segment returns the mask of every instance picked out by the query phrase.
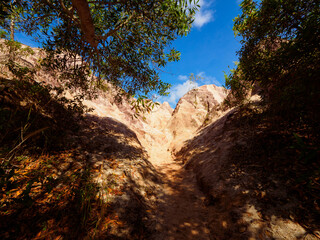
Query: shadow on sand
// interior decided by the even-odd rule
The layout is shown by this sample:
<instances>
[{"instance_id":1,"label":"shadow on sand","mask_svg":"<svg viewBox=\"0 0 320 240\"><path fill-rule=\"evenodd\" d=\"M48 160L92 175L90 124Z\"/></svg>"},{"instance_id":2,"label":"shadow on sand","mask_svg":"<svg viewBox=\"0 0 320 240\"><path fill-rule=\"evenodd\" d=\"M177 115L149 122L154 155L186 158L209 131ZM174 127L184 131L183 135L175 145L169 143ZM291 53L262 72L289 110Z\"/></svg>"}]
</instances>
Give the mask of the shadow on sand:
<instances>
[{"instance_id":1,"label":"shadow on sand","mask_svg":"<svg viewBox=\"0 0 320 240\"><path fill-rule=\"evenodd\" d=\"M257 115L253 117L248 114L244 114L238 108L231 111L226 115L204 129L194 138L188 141L183 148L177 155L177 161L184 163L186 168L194 173L199 187L206 196L207 210L207 226L211 233L210 239L317 239L313 233L320 225L319 211L302 197L306 195L302 186L297 185L296 178L301 172L303 166L299 162L294 151L290 147L289 136L279 131L271 131L267 123L262 121Z\"/></svg>"},{"instance_id":2,"label":"shadow on sand","mask_svg":"<svg viewBox=\"0 0 320 240\"><path fill-rule=\"evenodd\" d=\"M133 131L123 124L110 118L102 118L90 115L86 115L79 123L78 131L70 131L63 141L63 149L54 153L44 154L37 156L20 156L13 160L16 167L12 176L12 181L1 188L8 193L1 199L0 232L1 239L135 239L144 239L148 232L143 222L146 215L147 204L141 192L141 185L146 182L151 183L160 181L158 176L152 164L148 162L146 154ZM140 177L135 177L134 173Z\"/></svg>"}]
</instances>

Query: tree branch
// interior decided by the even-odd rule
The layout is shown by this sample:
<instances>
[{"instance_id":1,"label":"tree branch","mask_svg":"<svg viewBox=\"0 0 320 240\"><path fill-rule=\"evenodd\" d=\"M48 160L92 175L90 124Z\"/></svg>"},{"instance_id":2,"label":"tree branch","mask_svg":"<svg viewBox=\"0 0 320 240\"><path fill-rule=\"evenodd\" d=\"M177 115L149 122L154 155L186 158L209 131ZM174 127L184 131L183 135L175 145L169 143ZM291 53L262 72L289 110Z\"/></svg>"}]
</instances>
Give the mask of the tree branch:
<instances>
[{"instance_id":1,"label":"tree branch","mask_svg":"<svg viewBox=\"0 0 320 240\"><path fill-rule=\"evenodd\" d=\"M95 38L95 27L93 23L91 14L89 6L87 0L71 0L72 4L75 8L76 9L80 19L80 23L81 29L83 32L87 42L93 47L96 48L98 44Z\"/></svg>"},{"instance_id":2,"label":"tree branch","mask_svg":"<svg viewBox=\"0 0 320 240\"><path fill-rule=\"evenodd\" d=\"M135 12L133 12L133 14L128 17L124 22L120 23L117 27L112 30L111 30L105 35L97 37L100 40L107 40L107 38L115 34L119 29L130 21L133 16Z\"/></svg>"}]
</instances>

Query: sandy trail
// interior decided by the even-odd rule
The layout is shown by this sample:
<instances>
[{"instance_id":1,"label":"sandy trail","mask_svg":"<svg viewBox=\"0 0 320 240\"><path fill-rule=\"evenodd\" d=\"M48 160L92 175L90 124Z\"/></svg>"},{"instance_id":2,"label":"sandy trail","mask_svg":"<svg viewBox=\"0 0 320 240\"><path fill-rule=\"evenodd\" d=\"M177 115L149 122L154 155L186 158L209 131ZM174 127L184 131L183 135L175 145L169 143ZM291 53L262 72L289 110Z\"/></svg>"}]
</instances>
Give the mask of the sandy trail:
<instances>
[{"instance_id":1,"label":"sandy trail","mask_svg":"<svg viewBox=\"0 0 320 240\"><path fill-rule=\"evenodd\" d=\"M201 191L199 190L192 172L185 169L178 163L173 160L170 152L153 149L156 151L151 154L151 158L150 160L161 174L164 187L164 191L161 196L159 196L158 206L155 207L154 217L155 227L156 230L152 239L166 239L170 240L189 239L211 239L207 221L207 215L208 211L204 203L205 202L205 198Z\"/></svg>"}]
</instances>

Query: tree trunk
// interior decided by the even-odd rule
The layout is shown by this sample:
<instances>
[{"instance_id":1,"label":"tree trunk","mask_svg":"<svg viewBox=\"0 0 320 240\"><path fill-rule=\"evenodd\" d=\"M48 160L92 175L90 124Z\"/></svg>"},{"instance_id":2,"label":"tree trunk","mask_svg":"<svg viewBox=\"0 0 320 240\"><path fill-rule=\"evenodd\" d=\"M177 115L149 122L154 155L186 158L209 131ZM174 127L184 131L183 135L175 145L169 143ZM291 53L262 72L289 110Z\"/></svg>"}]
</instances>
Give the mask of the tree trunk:
<instances>
[{"instance_id":1,"label":"tree trunk","mask_svg":"<svg viewBox=\"0 0 320 240\"><path fill-rule=\"evenodd\" d=\"M10 40L13 41L14 41L14 31L15 23L14 18L15 17L11 16L10 31Z\"/></svg>"},{"instance_id":2,"label":"tree trunk","mask_svg":"<svg viewBox=\"0 0 320 240\"><path fill-rule=\"evenodd\" d=\"M10 30L10 40L13 41L14 41L14 34L15 20L13 15L11 15ZM14 60L14 54L12 42L9 46L9 59L10 65Z\"/></svg>"},{"instance_id":3,"label":"tree trunk","mask_svg":"<svg viewBox=\"0 0 320 240\"><path fill-rule=\"evenodd\" d=\"M90 11L89 5L87 1L88 0L71 0L72 4L75 8L76 9L80 19L81 27L87 42L91 44L91 46L95 47L97 46L97 42L95 38L95 27L93 23L92 18Z\"/></svg>"}]
</instances>

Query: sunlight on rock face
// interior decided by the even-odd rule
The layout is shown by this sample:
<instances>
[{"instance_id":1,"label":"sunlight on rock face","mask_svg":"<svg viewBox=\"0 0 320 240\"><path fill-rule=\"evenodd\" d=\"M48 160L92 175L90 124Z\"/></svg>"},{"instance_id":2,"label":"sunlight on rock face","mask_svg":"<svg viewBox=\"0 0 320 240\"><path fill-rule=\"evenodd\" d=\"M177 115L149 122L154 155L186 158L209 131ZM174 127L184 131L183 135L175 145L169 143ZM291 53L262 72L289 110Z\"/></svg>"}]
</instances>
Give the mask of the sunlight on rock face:
<instances>
[{"instance_id":1,"label":"sunlight on rock face","mask_svg":"<svg viewBox=\"0 0 320 240\"><path fill-rule=\"evenodd\" d=\"M272 215L271 220L271 225L270 230L273 234L273 237L277 239L294 239L303 237L306 233L305 229L303 228L298 224L288 219L282 219L278 217Z\"/></svg>"},{"instance_id":2,"label":"sunlight on rock face","mask_svg":"<svg viewBox=\"0 0 320 240\"><path fill-rule=\"evenodd\" d=\"M283 240L299 239L306 235L306 230L297 223L294 222L289 219L283 219L276 216L272 214L270 221L265 220L265 218L261 212L257 210L254 205L246 205L246 211L242 214L242 219L248 226L247 231L253 236L253 240L256 237L263 237L263 239L267 239L270 237L273 239L285 239Z\"/></svg>"}]
</instances>

